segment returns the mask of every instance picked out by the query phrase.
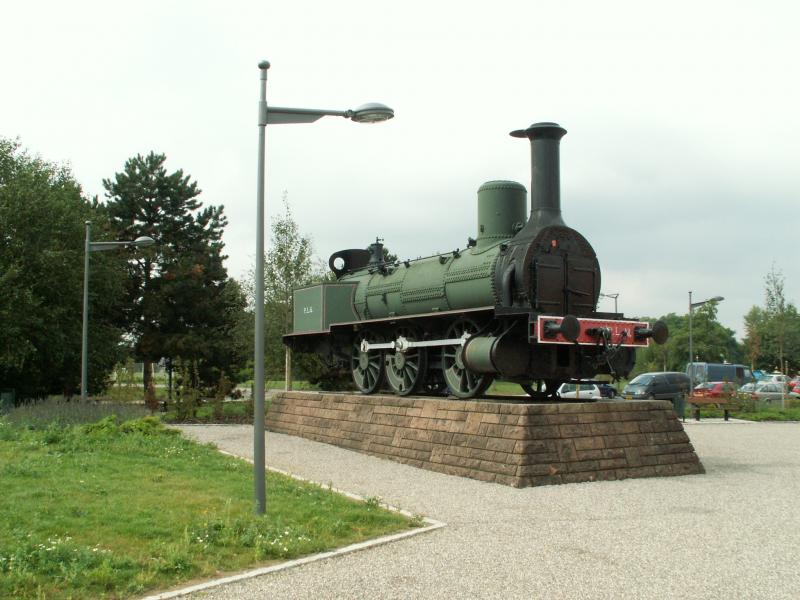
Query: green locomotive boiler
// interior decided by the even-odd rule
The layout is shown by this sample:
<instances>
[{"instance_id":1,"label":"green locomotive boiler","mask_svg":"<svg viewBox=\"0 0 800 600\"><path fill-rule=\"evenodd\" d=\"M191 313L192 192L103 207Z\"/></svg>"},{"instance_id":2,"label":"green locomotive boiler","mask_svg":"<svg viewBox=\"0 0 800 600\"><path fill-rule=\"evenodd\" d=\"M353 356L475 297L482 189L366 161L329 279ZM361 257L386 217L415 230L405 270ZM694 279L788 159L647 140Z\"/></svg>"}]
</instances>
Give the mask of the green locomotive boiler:
<instances>
[{"instance_id":1,"label":"green locomotive boiler","mask_svg":"<svg viewBox=\"0 0 800 600\"><path fill-rule=\"evenodd\" d=\"M466 248L424 258L387 263L379 240L367 249L349 249L334 253L328 262L337 279L294 291L294 327L283 341L296 352L316 352L333 364L348 365L357 389L368 394L387 387L396 394L445 393L461 398L479 397L495 378L519 383L532 397L555 399L558 387L565 381L590 378L602 373L625 377L634 365L635 348L648 345L650 338L661 344L668 338L666 325L625 320L622 314L597 312L601 273L596 254L586 238L563 222L560 206L559 144L566 131L555 123L537 123L510 135L530 140L532 165L530 214L526 216L526 188L512 181L489 181L478 189L478 236L469 239Z\"/></svg>"}]
</instances>

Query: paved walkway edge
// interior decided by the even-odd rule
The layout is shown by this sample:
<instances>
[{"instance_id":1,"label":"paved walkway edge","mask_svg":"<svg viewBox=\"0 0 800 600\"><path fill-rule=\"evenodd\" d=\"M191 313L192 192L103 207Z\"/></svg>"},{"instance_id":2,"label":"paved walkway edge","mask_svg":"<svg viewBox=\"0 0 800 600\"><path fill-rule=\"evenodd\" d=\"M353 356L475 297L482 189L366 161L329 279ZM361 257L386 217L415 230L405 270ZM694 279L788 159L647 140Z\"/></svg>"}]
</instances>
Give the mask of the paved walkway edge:
<instances>
[{"instance_id":1,"label":"paved walkway edge","mask_svg":"<svg viewBox=\"0 0 800 600\"><path fill-rule=\"evenodd\" d=\"M214 579L180 589L147 596L140 600L166 600L217 587L297 567L302 565L351 553L394 542L445 527L446 523L425 517L421 517L426 526L396 534L389 535L353 544L331 551L316 554L274 565L254 569L230 576ZM273 467L267 467L267 470L285 475L302 482L313 483L326 487L322 484ZM404 510L381 502L381 507L411 518L418 516ZM363 496L335 488L329 488L333 491L355 500L366 501ZM220 450L218 452L253 463L251 459Z\"/></svg>"}]
</instances>

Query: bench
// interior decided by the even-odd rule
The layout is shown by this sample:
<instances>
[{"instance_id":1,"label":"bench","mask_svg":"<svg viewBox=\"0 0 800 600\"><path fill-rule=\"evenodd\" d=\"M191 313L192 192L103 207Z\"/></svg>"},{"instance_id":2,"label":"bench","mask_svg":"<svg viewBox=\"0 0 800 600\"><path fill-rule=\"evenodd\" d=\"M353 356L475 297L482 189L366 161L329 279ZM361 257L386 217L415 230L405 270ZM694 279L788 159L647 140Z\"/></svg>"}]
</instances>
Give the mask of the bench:
<instances>
[{"instance_id":1,"label":"bench","mask_svg":"<svg viewBox=\"0 0 800 600\"><path fill-rule=\"evenodd\" d=\"M725 421L729 421L729 413L734 410L740 409L735 397L729 396L715 397L689 396L687 399L687 404L691 405L694 411L694 419L700 421L700 411L702 407L713 406L723 411Z\"/></svg>"}]
</instances>

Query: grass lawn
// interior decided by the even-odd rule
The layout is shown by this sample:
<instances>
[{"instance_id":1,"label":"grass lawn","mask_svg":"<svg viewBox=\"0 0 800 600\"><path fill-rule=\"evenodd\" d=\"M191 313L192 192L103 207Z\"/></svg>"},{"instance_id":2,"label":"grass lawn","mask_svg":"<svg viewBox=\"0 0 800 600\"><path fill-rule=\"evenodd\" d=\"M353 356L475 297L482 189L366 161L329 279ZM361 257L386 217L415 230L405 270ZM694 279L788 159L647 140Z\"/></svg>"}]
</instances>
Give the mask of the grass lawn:
<instances>
[{"instance_id":1,"label":"grass lawn","mask_svg":"<svg viewBox=\"0 0 800 600\"><path fill-rule=\"evenodd\" d=\"M747 397L734 399L734 404L738 404L738 410L731 410L730 415L733 418L760 422L771 421L800 421L800 401L792 399L787 399L785 408L780 408L780 401L766 402L756 402ZM703 407L700 412L701 419L713 417L720 418L724 416L723 411L712 407ZM686 410L686 418L694 418L694 411L687 401Z\"/></svg>"},{"instance_id":2,"label":"grass lawn","mask_svg":"<svg viewBox=\"0 0 800 600\"><path fill-rule=\"evenodd\" d=\"M768 408L752 411L730 411L731 418L760 422L775 421L782 421L791 422L800 421L800 408L789 408L785 409L775 408ZM700 412L701 419L706 418L723 418L724 414L722 410L711 408L703 408ZM694 418L694 410L687 405L684 417L688 420Z\"/></svg>"},{"instance_id":3,"label":"grass lawn","mask_svg":"<svg viewBox=\"0 0 800 600\"><path fill-rule=\"evenodd\" d=\"M361 540L419 525L419 521L383 510L377 501L357 503L323 488L267 473L268 515L253 515L252 465L221 454L211 447L197 444L164 427L152 416L119 424L115 416L88 425L40 424L19 423L13 412L0 420L0 598L122 598L186 581L326 550Z\"/></svg>"},{"instance_id":4,"label":"grass lawn","mask_svg":"<svg viewBox=\"0 0 800 600\"><path fill-rule=\"evenodd\" d=\"M735 418L757 421L800 421L800 407L787 407L785 410L778 407L771 407L767 408L763 408L751 411L734 412L730 414Z\"/></svg>"},{"instance_id":5,"label":"grass lawn","mask_svg":"<svg viewBox=\"0 0 800 600\"><path fill-rule=\"evenodd\" d=\"M527 396L523 389L516 383L500 381L494 381L487 390L487 394L502 395L523 395Z\"/></svg>"},{"instance_id":6,"label":"grass lawn","mask_svg":"<svg viewBox=\"0 0 800 600\"><path fill-rule=\"evenodd\" d=\"M133 402L137 403L143 401L145 396L144 391L141 385L124 387L113 385L100 394L98 394L98 398L105 401L118 402ZM160 401L166 400L168 395L168 390L162 386L154 388L156 398Z\"/></svg>"},{"instance_id":7,"label":"grass lawn","mask_svg":"<svg viewBox=\"0 0 800 600\"><path fill-rule=\"evenodd\" d=\"M733 414L738 418L747 419L755 421L800 421L800 408L788 408L784 410L776 408L753 413L737 413Z\"/></svg>"},{"instance_id":8,"label":"grass lawn","mask_svg":"<svg viewBox=\"0 0 800 600\"><path fill-rule=\"evenodd\" d=\"M317 384L313 384L305 380L296 380L292 379L292 389L295 391L320 391L321 387ZM269 379L265 381L265 390L285 390L286 379L273 380ZM247 380L237 384L237 387L249 390L253 388L253 380Z\"/></svg>"},{"instance_id":9,"label":"grass lawn","mask_svg":"<svg viewBox=\"0 0 800 600\"><path fill-rule=\"evenodd\" d=\"M180 419L176 411L168 410L163 416L164 421L172 423L253 423L253 407L249 402L243 401L226 401L221 404L222 412L222 417L215 413L215 406L208 402L196 408L195 415L193 418ZM267 400L265 406L265 412L269 405L269 400Z\"/></svg>"}]
</instances>

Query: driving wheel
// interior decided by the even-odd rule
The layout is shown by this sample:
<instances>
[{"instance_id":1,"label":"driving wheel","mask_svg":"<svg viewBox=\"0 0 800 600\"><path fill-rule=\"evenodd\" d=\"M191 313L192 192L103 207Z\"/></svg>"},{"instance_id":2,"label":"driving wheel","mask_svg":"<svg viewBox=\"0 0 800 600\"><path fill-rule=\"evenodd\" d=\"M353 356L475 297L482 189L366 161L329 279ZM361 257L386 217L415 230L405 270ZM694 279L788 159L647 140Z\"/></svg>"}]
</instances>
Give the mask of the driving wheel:
<instances>
[{"instance_id":1,"label":"driving wheel","mask_svg":"<svg viewBox=\"0 0 800 600\"><path fill-rule=\"evenodd\" d=\"M463 346L457 345L455 346L445 346L442 351L442 372L448 388L451 394L459 398L467 399L482 395L494 379L491 374L481 374L475 373L466 368L463 361ZM476 322L471 319L464 318L455 322L449 327L446 335L447 339L461 338L465 333L469 335L477 332L479 328Z\"/></svg>"},{"instance_id":2,"label":"driving wheel","mask_svg":"<svg viewBox=\"0 0 800 600\"><path fill-rule=\"evenodd\" d=\"M379 350L362 351L361 342L365 340L372 343L378 343L382 341L381 337L371 332L362 332L354 338L351 354L351 371L354 382L359 390L365 394L371 394L378 390L383 381L384 374L383 365L383 353Z\"/></svg>"},{"instance_id":3,"label":"driving wheel","mask_svg":"<svg viewBox=\"0 0 800 600\"><path fill-rule=\"evenodd\" d=\"M529 384L520 384L523 390L531 397L538 400L556 400L556 393L562 382L557 380L547 380L538 380Z\"/></svg>"},{"instance_id":4,"label":"driving wheel","mask_svg":"<svg viewBox=\"0 0 800 600\"><path fill-rule=\"evenodd\" d=\"M426 376L427 366L427 353L425 348L411 348L403 349L403 344L413 341L419 341L421 336L419 331L411 327L403 326L396 329L394 333L394 339L400 344L400 348L393 351L386 351L384 355L385 372L387 381L393 392L399 395L404 396L411 394L419 389Z\"/></svg>"}]
</instances>

